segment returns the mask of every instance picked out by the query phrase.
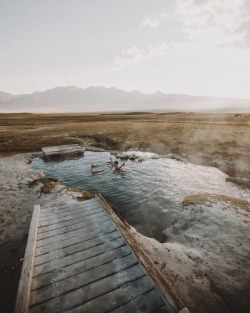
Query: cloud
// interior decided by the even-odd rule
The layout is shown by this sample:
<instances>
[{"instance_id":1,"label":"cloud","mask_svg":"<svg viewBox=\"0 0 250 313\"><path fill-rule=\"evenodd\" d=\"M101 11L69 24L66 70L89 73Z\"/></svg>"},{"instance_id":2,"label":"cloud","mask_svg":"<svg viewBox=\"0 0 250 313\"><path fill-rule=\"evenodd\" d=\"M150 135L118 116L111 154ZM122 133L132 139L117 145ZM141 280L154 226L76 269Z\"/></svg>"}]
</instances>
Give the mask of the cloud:
<instances>
[{"instance_id":1,"label":"cloud","mask_svg":"<svg viewBox=\"0 0 250 313\"><path fill-rule=\"evenodd\" d=\"M160 20L153 20L153 19L149 17L147 18L143 21L141 22L140 27L144 27L155 28L159 27L160 23Z\"/></svg>"},{"instance_id":2,"label":"cloud","mask_svg":"<svg viewBox=\"0 0 250 313\"><path fill-rule=\"evenodd\" d=\"M237 43L240 48L250 48L250 2L249 0L245 0L241 6L240 13L241 18L239 22L237 28L236 26L235 33L236 33L240 34L242 38L241 42L239 42Z\"/></svg>"},{"instance_id":3,"label":"cloud","mask_svg":"<svg viewBox=\"0 0 250 313\"><path fill-rule=\"evenodd\" d=\"M163 13L156 19L154 19L150 17L148 17L144 20L141 22L140 27L151 28L158 28L164 19L169 18L167 17L171 17L171 15L164 13Z\"/></svg>"},{"instance_id":4,"label":"cloud","mask_svg":"<svg viewBox=\"0 0 250 313\"><path fill-rule=\"evenodd\" d=\"M176 11L178 19L182 22L183 26L182 30L187 36L188 40L201 43L201 44L205 45L221 47L226 46L232 46L238 48L250 48L250 0L223 0L219 1L215 0L176 0Z\"/></svg>"},{"instance_id":5,"label":"cloud","mask_svg":"<svg viewBox=\"0 0 250 313\"><path fill-rule=\"evenodd\" d=\"M162 36L162 42L157 44L149 44L143 47L135 45L126 49L114 57L114 70L125 69L150 59L166 56L164 63L175 54L181 60L186 60L187 55L193 60L194 64L198 63L192 59L192 54L204 56L210 55L214 58L213 62L217 63L217 59L222 58L221 54L230 56L227 62L229 67L237 59L232 49L239 50L243 48L250 49L250 0L187 0L176 0L175 14L169 15L164 13L156 20L148 18L142 22L141 27L158 28L163 18L173 18L174 29L169 27L169 32L173 33L173 37L169 37L169 42ZM221 48L228 49L226 51Z\"/></svg>"},{"instance_id":6,"label":"cloud","mask_svg":"<svg viewBox=\"0 0 250 313\"><path fill-rule=\"evenodd\" d=\"M159 44L153 45L149 45L143 48L140 48L136 46L131 47L125 50L120 54L115 56L115 65L116 69L124 69L128 67L129 66L135 65L141 62L141 61L154 57L167 55L165 54L171 49L172 45L164 42Z\"/></svg>"}]
</instances>

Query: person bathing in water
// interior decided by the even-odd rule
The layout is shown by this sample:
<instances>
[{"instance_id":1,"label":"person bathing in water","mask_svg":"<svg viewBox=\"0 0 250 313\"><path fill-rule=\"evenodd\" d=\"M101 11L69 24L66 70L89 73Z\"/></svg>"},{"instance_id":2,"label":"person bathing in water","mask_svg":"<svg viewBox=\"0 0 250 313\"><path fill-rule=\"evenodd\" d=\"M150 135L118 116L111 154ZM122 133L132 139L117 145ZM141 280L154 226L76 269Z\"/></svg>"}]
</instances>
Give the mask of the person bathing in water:
<instances>
[{"instance_id":1,"label":"person bathing in water","mask_svg":"<svg viewBox=\"0 0 250 313\"><path fill-rule=\"evenodd\" d=\"M121 165L119 165L118 161L113 161L111 157L110 158L110 159L112 167L114 167L115 171L122 171L122 169L121 168L126 164L124 163Z\"/></svg>"},{"instance_id":2,"label":"person bathing in water","mask_svg":"<svg viewBox=\"0 0 250 313\"><path fill-rule=\"evenodd\" d=\"M91 168L92 174L102 173L106 170L98 165L94 165L92 162L91 164ZM111 157L110 158L110 159L112 167L114 167L115 171L119 172L122 171L122 167L126 164L124 163L120 165L119 166L118 161L113 161Z\"/></svg>"},{"instance_id":3,"label":"person bathing in water","mask_svg":"<svg viewBox=\"0 0 250 313\"><path fill-rule=\"evenodd\" d=\"M91 170L93 174L99 173L104 171L105 170L97 165L93 165L95 164L91 163Z\"/></svg>"}]
</instances>

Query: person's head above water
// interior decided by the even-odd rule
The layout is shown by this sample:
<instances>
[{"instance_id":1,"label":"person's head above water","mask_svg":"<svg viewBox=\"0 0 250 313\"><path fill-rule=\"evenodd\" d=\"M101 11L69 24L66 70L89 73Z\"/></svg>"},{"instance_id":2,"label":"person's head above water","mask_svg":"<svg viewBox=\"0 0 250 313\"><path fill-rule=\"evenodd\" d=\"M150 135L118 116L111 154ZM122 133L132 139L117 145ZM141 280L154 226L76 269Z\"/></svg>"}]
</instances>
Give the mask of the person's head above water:
<instances>
[{"instance_id":1,"label":"person's head above water","mask_svg":"<svg viewBox=\"0 0 250 313\"><path fill-rule=\"evenodd\" d=\"M118 165L118 161L114 161L114 164Z\"/></svg>"}]
</instances>

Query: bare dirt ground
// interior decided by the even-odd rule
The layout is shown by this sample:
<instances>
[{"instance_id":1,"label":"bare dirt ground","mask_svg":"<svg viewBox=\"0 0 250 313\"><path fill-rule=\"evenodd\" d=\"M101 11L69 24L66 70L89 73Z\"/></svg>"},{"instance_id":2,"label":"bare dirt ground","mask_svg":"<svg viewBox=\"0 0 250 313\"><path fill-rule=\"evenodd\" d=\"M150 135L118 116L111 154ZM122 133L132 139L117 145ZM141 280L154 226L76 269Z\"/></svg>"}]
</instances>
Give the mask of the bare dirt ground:
<instances>
[{"instance_id":1,"label":"bare dirt ground","mask_svg":"<svg viewBox=\"0 0 250 313\"><path fill-rule=\"evenodd\" d=\"M171 114L63 115L9 114L0 114L0 202L0 312L12 312L27 238L31 214L35 203L41 201L41 192L42 184L30 184L38 179L42 179L42 173L33 173L29 164L29 156L21 153L39 152L43 146L78 143L84 146L95 146L111 150L126 150L131 148L155 152L159 154L174 153L184 156L193 163L218 167L230 176L243 178L247 182L250 176L250 115L246 114L236 116L232 114L210 114L179 113ZM166 243L162 244L137 234L145 249L154 257L155 264L161 268L193 312L245 312L249 286L249 263L245 256L249 251L249 237L242 235L246 230L245 225L249 224L249 213L242 213L242 206L249 206L236 199L217 199L215 203L209 198L200 195L195 199L187 199L180 214L180 218L173 227L166 232ZM212 244L213 228L207 228L208 237L203 238L204 225L210 225L209 216L214 220L223 220L220 212L229 212L233 217L226 226L230 230L225 239L225 234L219 224L215 240L219 245ZM220 270L224 259L228 265L224 268L226 273ZM212 214L201 214L206 210ZM54 198L53 194L45 196ZM47 184L44 191L50 188ZM181 223L186 219L188 224ZM79 193L76 197L82 197Z\"/></svg>"}]
</instances>

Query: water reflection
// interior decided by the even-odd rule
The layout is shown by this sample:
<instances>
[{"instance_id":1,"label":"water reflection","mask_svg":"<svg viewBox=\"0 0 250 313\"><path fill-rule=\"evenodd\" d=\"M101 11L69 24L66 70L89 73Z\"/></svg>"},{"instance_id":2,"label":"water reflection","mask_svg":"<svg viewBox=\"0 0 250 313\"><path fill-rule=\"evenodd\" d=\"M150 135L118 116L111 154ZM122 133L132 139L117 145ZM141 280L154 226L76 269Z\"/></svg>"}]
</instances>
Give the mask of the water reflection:
<instances>
[{"instance_id":1,"label":"water reflection","mask_svg":"<svg viewBox=\"0 0 250 313\"><path fill-rule=\"evenodd\" d=\"M128 221L133 226L144 235L160 240L162 231L171 225L175 220L184 197L191 194L204 193L204 192L222 194L249 199L250 193L224 180L226 175L215 168L185 164L169 159L148 159L140 163L128 160L124 167L125 175L114 172L109 163L111 155L107 152L85 152L84 157L61 161L61 162L45 162L39 158L34 159L32 163L33 168L43 170L46 176L59 179L64 184L75 188L86 189L94 193L99 192L106 198L111 205L117 208ZM93 175L91 171L91 163L102 167L105 171ZM145 154L144 157L150 157L150 154Z\"/></svg>"}]
</instances>

